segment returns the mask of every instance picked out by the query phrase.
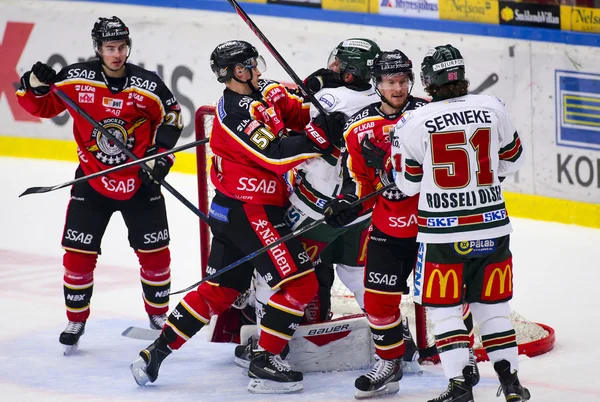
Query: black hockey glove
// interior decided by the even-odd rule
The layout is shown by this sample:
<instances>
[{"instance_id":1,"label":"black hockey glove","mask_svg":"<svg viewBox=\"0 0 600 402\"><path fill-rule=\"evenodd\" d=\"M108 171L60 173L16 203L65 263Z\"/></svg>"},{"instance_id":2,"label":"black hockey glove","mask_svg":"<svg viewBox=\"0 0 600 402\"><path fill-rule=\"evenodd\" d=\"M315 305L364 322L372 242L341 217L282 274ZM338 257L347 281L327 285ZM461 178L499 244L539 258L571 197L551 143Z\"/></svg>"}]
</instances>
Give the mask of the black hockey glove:
<instances>
[{"instance_id":1,"label":"black hockey glove","mask_svg":"<svg viewBox=\"0 0 600 402\"><path fill-rule=\"evenodd\" d=\"M307 77L304 81L304 83L308 90L314 94L324 88L336 88L344 85L339 74L331 70L326 68L322 68L314 72Z\"/></svg>"},{"instance_id":2,"label":"black hockey glove","mask_svg":"<svg viewBox=\"0 0 600 402\"><path fill-rule=\"evenodd\" d=\"M340 228L352 222L359 217L360 213L362 210L362 204L351 206L352 203L358 200L357 196L353 194L341 194L336 198L327 202L324 206L324 215L326 223L333 228Z\"/></svg>"},{"instance_id":3,"label":"black hockey glove","mask_svg":"<svg viewBox=\"0 0 600 402\"><path fill-rule=\"evenodd\" d=\"M328 115L319 115L312 120L305 128L306 135L318 146L318 151L327 154L333 152L334 146L341 147L343 143L343 135L345 123L345 118L343 113L339 112L334 112Z\"/></svg>"},{"instance_id":4,"label":"black hockey glove","mask_svg":"<svg viewBox=\"0 0 600 402\"><path fill-rule=\"evenodd\" d=\"M152 186L157 185L165 178L173 164L172 155L166 155L147 162L147 165L152 169L152 173L147 172L146 170L140 168L139 175L142 182L145 186ZM147 149L145 156L155 155L166 150L166 148L157 148L155 145Z\"/></svg>"},{"instance_id":5,"label":"black hockey glove","mask_svg":"<svg viewBox=\"0 0 600 402\"><path fill-rule=\"evenodd\" d=\"M54 82L56 75L56 71L46 64L39 61L31 67L31 71L26 72L21 78L21 87L26 90L32 90L35 95L44 95L49 93L50 89L49 85Z\"/></svg>"}]
</instances>

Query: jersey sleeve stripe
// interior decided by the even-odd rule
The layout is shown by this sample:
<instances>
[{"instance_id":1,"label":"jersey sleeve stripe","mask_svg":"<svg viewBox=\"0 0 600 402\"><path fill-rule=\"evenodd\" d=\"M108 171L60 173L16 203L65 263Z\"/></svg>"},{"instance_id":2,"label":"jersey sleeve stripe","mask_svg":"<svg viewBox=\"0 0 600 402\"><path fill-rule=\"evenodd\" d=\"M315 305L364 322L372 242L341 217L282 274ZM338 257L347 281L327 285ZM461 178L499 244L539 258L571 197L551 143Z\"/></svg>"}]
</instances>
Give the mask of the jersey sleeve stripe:
<instances>
[{"instance_id":1,"label":"jersey sleeve stripe","mask_svg":"<svg viewBox=\"0 0 600 402\"><path fill-rule=\"evenodd\" d=\"M513 137L513 141L505 147L501 148L499 152L499 158L502 160L507 160L513 162L521 155L522 151L522 147L520 139L516 131Z\"/></svg>"}]
</instances>

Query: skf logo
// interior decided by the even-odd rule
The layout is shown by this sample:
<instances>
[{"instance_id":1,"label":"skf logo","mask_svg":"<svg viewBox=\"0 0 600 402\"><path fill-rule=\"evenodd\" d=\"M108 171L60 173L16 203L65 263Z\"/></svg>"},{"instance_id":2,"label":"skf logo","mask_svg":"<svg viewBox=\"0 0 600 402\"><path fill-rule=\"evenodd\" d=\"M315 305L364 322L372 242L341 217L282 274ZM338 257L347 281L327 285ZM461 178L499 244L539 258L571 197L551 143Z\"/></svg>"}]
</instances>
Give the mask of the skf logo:
<instances>
[{"instance_id":1,"label":"skf logo","mask_svg":"<svg viewBox=\"0 0 600 402\"><path fill-rule=\"evenodd\" d=\"M122 109L123 104L123 100L105 97L103 97L103 105L106 107L117 109Z\"/></svg>"},{"instance_id":2,"label":"skf logo","mask_svg":"<svg viewBox=\"0 0 600 402\"><path fill-rule=\"evenodd\" d=\"M426 291L423 297L423 301L429 303L439 305L445 305L454 304L460 302L461 297L462 281L462 264L439 264L426 262L425 271L425 277Z\"/></svg>"},{"instance_id":3,"label":"skf logo","mask_svg":"<svg viewBox=\"0 0 600 402\"><path fill-rule=\"evenodd\" d=\"M94 103L94 95L96 94L92 93L80 92L78 95L78 102L81 103Z\"/></svg>"},{"instance_id":4,"label":"skf logo","mask_svg":"<svg viewBox=\"0 0 600 402\"><path fill-rule=\"evenodd\" d=\"M481 299L488 301L502 301L512 297L512 257L510 257L502 263L488 265L485 269L485 272Z\"/></svg>"},{"instance_id":5,"label":"skf logo","mask_svg":"<svg viewBox=\"0 0 600 402\"><path fill-rule=\"evenodd\" d=\"M453 227L458 226L458 218L456 217L444 217L442 218L427 218L427 227Z\"/></svg>"},{"instance_id":6,"label":"skf logo","mask_svg":"<svg viewBox=\"0 0 600 402\"><path fill-rule=\"evenodd\" d=\"M507 213L505 209L501 209L501 210L492 211L484 213L483 212L484 223L487 223L506 219L507 215Z\"/></svg>"}]
</instances>

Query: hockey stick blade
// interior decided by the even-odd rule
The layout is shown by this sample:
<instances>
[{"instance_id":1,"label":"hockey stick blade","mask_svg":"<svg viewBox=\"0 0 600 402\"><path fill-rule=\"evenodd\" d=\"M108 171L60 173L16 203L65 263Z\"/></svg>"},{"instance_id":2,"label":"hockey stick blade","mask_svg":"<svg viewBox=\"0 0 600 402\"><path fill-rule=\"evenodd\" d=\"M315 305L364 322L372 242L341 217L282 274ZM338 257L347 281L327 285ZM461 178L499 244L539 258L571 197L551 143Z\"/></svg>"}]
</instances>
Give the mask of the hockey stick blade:
<instances>
[{"instance_id":1,"label":"hockey stick blade","mask_svg":"<svg viewBox=\"0 0 600 402\"><path fill-rule=\"evenodd\" d=\"M136 161L139 159L131 150L114 135L92 117L80 106L75 102L64 92L53 83L50 87L52 92L64 101L64 103L70 107L91 124L95 128L110 140L113 145L114 145L129 158ZM173 187L163 179L158 182L162 187L173 195L176 199L182 203L202 220L208 223L208 217ZM148 173L152 173L152 169L148 165L143 163L139 166Z\"/></svg>"},{"instance_id":2,"label":"hockey stick blade","mask_svg":"<svg viewBox=\"0 0 600 402\"><path fill-rule=\"evenodd\" d=\"M264 45L271 54L291 78L297 86L301 89L308 99L322 115L328 115L329 113L325 110L321 104L306 87L304 83L266 37L258 27L241 7L236 0L227 0L237 13Z\"/></svg>"},{"instance_id":3,"label":"hockey stick blade","mask_svg":"<svg viewBox=\"0 0 600 402\"><path fill-rule=\"evenodd\" d=\"M204 278L200 281L184 289L175 292L171 292L169 296L175 295L186 292L195 288L201 284L214 278L250 260L291 239L300 235L325 222L324 216L323 218L316 220L304 227L297 229L275 241L234 262L212 274ZM396 184L392 183L351 203L350 207L356 206L382 193L387 190L392 188Z\"/></svg>"},{"instance_id":4,"label":"hockey stick blade","mask_svg":"<svg viewBox=\"0 0 600 402\"><path fill-rule=\"evenodd\" d=\"M166 151L142 158L98 172L72 180L58 185L45 187L31 187L25 190L19 197L31 194L37 194L49 192L79 183L88 181L95 178L116 172L166 155L175 153L207 143L210 139L206 138L179 146Z\"/></svg>"},{"instance_id":5,"label":"hockey stick blade","mask_svg":"<svg viewBox=\"0 0 600 402\"><path fill-rule=\"evenodd\" d=\"M497 74L495 73L491 73L478 87L468 93L472 94L479 94L485 90L491 87L497 82L499 78Z\"/></svg>"},{"instance_id":6,"label":"hockey stick blade","mask_svg":"<svg viewBox=\"0 0 600 402\"><path fill-rule=\"evenodd\" d=\"M126 329L122 334L122 336L134 339L153 341L157 339L161 332L160 330L149 329L131 326Z\"/></svg>"}]
</instances>

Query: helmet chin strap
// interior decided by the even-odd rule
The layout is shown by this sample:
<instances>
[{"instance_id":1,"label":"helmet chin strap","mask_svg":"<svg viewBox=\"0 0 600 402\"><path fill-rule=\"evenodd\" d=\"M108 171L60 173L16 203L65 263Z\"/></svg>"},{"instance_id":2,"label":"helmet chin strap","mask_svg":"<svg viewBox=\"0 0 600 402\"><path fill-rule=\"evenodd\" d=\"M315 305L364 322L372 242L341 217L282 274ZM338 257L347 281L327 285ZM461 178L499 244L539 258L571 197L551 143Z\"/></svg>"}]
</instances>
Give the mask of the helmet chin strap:
<instances>
[{"instance_id":1,"label":"helmet chin strap","mask_svg":"<svg viewBox=\"0 0 600 402\"><path fill-rule=\"evenodd\" d=\"M248 69L250 72L250 77L248 80L244 81L241 80L236 77L235 74L234 74L232 78L236 81L243 84L247 84L251 90L252 93L258 92L258 89L254 87L254 86L251 81L252 81L253 77L253 73L252 69Z\"/></svg>"}]
</instances>

